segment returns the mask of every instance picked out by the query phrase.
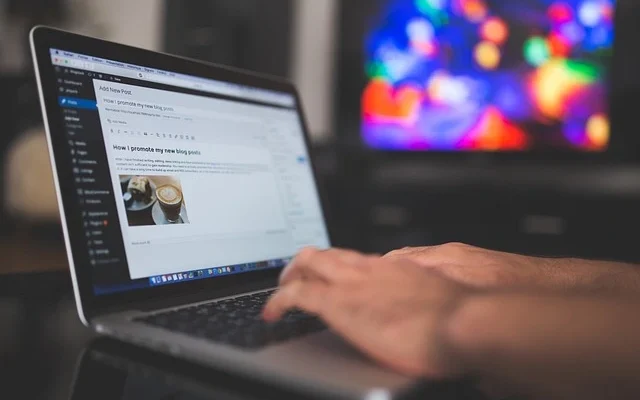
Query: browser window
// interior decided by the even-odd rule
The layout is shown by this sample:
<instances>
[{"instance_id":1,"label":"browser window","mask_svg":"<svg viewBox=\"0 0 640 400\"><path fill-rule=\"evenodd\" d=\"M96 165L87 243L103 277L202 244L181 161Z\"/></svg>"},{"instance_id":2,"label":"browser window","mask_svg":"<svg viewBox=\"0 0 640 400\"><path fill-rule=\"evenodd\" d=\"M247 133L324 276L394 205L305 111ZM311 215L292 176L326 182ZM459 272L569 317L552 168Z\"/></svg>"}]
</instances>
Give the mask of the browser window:
<instances>
[{"instance_id":1,"label":"browser window","mask_svg":"<svg viewBox=\"0 0 640 400\"><path fill-rule=\"evenodd\" d=\"M89 255L96 272L96 293L133 288L128 283L153 286L232 273L248 272L261 268L280 267L302 247L310 245L327 248L329 241L305 143L302 124L292 95L167 72L53 49L51 54L60 89L59 103L68 133L80 206L84 217Z\"/></svg>"}]
</instances>

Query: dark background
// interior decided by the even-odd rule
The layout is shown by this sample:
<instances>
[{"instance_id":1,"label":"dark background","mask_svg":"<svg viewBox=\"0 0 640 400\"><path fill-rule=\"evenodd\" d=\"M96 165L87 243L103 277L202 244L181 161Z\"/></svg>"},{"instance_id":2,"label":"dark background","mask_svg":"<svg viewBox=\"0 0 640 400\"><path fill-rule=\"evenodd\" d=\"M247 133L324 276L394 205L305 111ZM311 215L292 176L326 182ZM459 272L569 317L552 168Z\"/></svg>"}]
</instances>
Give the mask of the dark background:
<instances>
[{"instance_id":1,"label":"dark background","mask_svg":"<svg viewBox=\"0 0 640 400\"><path fill-rule=\"evenodd\" d=\"M637 260L633 237L621 233L634 231L637 224L636 199L640 194L640 181L637 166L640 159L640 135L636 134L636 93L640 92L639 60L634 41L639 34L635 16L640 15L640 4L632 0L618 1L617 41L615 51L612 121L616 143L606 157L567 158L558 154L532 158L527 155L504 157L484 154L451 155L367 152L359 140L359 96L364 83L361 49L366 23L381 0L353 0L338 3L335 12L334 60L335 68L332 97L327 100L334 116L328 138L315 146L322 183L329 191L336 244L368 251L384 252L399 246L459 241L500 249L538 254L566 255ZM199 0L187 2L169 0L163 3L160 46L168 52L293 79L294 38L298 33L295 22L297 2L293 0ZM34 80L28 63L20 70L0 71L2 133L0 137L0 154L5 155L10 144L25 130L41 125ZM42 22L64 25L77 14L68 1L32 2L9 1L5 3L5 18L22 19L23 35L17 35L22 49L27 52L26 32L33 23ZM0 209L0 231L6 238L25 228L25 220ZM51 228L35 229L36 233L52 231L52 240L59 239L55 222ZM0 196L7 188L0 183Z\"/></svg>"},{"instance_id":2,"label":"dark background","mask_svg":"<svg viewBox=\"0 0 640 400\"><path fill-rule=\"evenodd\" d=\"M640 84L640 53L636 50L639 33L640 1L620 0L614 68L613 135L619 138L617 145L606 158L570 159L550 156L538 159L481 155L442 157L432 154L390 154L366 151L358 140L357 120L363 68L360 52L364 22L377 0L337 0L329 27L331 48L316 51L320 60L331 59L332 80L298 82L296 41L305 36L307 46L314 46L321 27L299 23L299 7L326 0L173 0L143 2L159 10L157 49L191 57L294 79L304 87L330 87L327 108L333 111L328 131L312 131L321 183L328 190L330 215L336 245L374 252L384 252L398 247L459 241L491 248L538 255L586 257L640 262L639 234L640 218L640 136L637 131ZM126 1L114 1L112 16L100 14L111 4L97 0L0 0L0 134L0 254L4 254L0 269L0 384L19 389L22 398L66 398L75 352L90 336L80 327L74 309L60 229L55 215L43 219L13 212L4 206L5 195L14 189L4 180L9 149L28 129L42 126L35 84L27 54L27 31L35 22L74 28L99 36L120 38L109 23L122 12ZM145 21L145 6L135 7L131 21ZM306 97L315 93L302 91L308 110L317 103ZM32 384L24 386L17 383L23 376L33 376ZM51 179L49 170L37 171L43 179ZM10 61L14 58L24 59L17 68ZM138 44L135 34L130 43Z\"/></svg>"}]
</instances>

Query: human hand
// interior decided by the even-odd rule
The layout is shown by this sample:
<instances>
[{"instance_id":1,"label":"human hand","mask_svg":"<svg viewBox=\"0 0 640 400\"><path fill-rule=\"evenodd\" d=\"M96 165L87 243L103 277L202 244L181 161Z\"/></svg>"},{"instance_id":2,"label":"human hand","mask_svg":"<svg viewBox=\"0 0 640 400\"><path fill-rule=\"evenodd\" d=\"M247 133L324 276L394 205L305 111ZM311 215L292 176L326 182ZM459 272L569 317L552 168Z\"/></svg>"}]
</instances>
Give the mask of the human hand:
<instances>
[{"instance_id":1,"label":"human hand","mask_svg":"<svg viewBox=\"0 0 640 400\"><path fill-rule=\"evenodd\" d=\"M366 256L352 251L304 249L283 272L280 283L281 288L266 305L263 315L265 320L271 322L278 320L287 310L300 309L318 316L326 322L330 328L362 351L383 364L409 375L434 378L441 378L455 375L460 368L448 351L447 332L449 318L470 293L469 289L428 270L409 260Z\"/></svg>"},{"instance_id":2,"label":"human hand","mask_svg":"<svg viewBox=\"0 0 640 400\"><path fill-rule=\"evenodd\" d=\"M406 248L390 252L383 257L389 260L410 260L422 266L438 272L455 281L475 287L484 288L522 287L527 286L550 288L567 286L569 280L567 276L570 272L568 267L564 270L560 268L561 260L538 258L488 250L459 243L452 243L443 245L428 247Z\"/></svg>"}]
</instances>

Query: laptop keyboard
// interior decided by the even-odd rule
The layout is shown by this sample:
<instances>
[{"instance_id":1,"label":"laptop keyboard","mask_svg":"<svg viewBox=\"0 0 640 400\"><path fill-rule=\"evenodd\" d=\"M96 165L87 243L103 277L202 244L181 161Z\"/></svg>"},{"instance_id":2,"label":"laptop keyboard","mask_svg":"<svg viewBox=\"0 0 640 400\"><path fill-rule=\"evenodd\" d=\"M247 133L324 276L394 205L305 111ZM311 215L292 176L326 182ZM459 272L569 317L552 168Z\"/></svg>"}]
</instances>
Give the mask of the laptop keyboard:
<instances>
[{"instance_id":1,"label":"laptop keyboard","mask_svg":"<svg viewBox=\"0 0 640 400\"><path fill-rule=\"evenodd\" d=\"M276 290L179 309L134 319L135 321L223 344L254 350L300 337L326 329L326 325L316 317L299 311L292 311L285 315L281 321L274 323L267 323L262 320L261 316L264 305L269 298Z\"/></svg>"}]
</instances>

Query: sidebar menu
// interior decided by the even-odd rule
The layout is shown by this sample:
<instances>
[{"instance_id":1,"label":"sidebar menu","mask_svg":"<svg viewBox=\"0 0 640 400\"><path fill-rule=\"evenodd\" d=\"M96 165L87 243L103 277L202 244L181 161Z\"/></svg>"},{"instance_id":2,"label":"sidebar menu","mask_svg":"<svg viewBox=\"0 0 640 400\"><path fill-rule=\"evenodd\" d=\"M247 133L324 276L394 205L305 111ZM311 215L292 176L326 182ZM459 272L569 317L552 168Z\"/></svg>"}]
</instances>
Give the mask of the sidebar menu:
<instances>
[{"instance_id":1,"label":"sidebar menu","mask_svg":"<svg viewBox=\"0 0 640 400\"><path fill-rule=\"evenodd\" d=\"M102 283L122 282L122 273L128 268L104 268L115 265L122 265L126 258L107 157L92 80L94 73L66 68L57 68L57 79L59 95L58 100L61 109L68 150L72 162L74 185L78 208L81 214L83 227L86 238L86 253L88 261L94 267L94 279Z\"/></svg>"}]
</instances>

